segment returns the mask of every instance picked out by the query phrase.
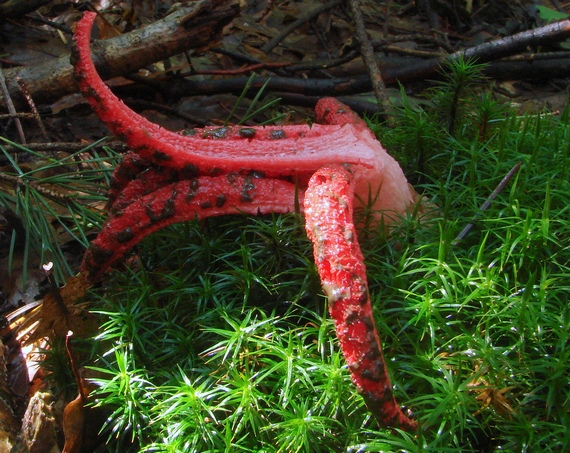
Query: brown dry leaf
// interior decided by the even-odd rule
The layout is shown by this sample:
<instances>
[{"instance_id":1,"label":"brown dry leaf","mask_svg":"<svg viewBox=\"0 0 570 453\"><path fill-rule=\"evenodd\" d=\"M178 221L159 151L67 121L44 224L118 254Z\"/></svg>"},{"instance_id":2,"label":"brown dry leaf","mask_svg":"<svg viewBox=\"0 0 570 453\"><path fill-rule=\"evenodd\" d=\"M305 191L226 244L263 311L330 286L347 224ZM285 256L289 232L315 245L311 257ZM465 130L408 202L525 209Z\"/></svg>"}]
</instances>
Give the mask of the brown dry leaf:
<instances>
[{"instance_id":1,"label":"brown dry leaf","mask_svg":"<svg viewBox=\"0 0 570 453\"><path fill-rule=\"evenodd\" d=\"M65 441L64 447L61 453L76 453L81 451L83 444L83 440L85 417L85 408L83 399L80 392L77 397L66 406L63 413L63 430Z\"/></svg>"},{"instance_id":2,"label":"brown dry leaf","mask_svg":"<svg viewBox=\"0 0 570 453\"><path fill-rule=\"evenodd\" d=\"M261 42L263 41L262 37L272 38L278 35L279 31L269 26L263 24L257 23L253 17L249 16L243 16L244 15L235 19L232 24L233 28L240 30L244 33L243 38L245 42L252 41Z\"/></svg>"},{"instance_id":3,"label":"brown dry leaf","mask_svg":"<svg viewBox=\"0 0 570 453\"><path fill-rule=\"evenodd\" d=\"M87 289L92 286L92 282L85 274L80 274L67 280L66 285L59 289L54 289L47 294L42 303L26 320L25 326L29 326L35 322L39 324L25 341L27 344L44 337L64 337L68 331L73 331L76 336L85 337L92 331L91 320L83 305L77 304L77 300L85 295Z\"/></svg>"},{"instance_id":4,"label":"brown dry leaf","mask_svg":"<svg viewBox=\"0 0 570 453\"><path fill-rule=\"evenodd\" d=\"M473 415L478 415L482 410L492 405L496 412L505 417L509 418L517 412L510 406L505 396L505 394L513 387L502 388L504 389L498 389L490 387L482 389L476 399L482 403L482 408Z\"/></svg>"},{"instance_id":5,"label":"brown dry leaf","mask_svg":"<svg viewBox=\"0 0 570 453\"><path fill-rule=\"evenodd\" d=\"M474 413L474 415L478 415L485 409L492 406L496 412L504 417L508 418L517 413L509 403L506 394L513 387L508 387L500 389L492 385L482 377L479 377L467 385L477 394L475 399L481 403L481 408Z\"/></svg>"},{"instance_id":6,"label":"brown dry leaf","mask_svg":"<svg viewBox=\"0 0 570 453\"><path fill-rule=\"evenodd\" d=\"M115 27L102 15L98 14L96 21L97 26L99 31L99 39L108 39L120 35L121 31Z\"/></svg>"}]
</instances>

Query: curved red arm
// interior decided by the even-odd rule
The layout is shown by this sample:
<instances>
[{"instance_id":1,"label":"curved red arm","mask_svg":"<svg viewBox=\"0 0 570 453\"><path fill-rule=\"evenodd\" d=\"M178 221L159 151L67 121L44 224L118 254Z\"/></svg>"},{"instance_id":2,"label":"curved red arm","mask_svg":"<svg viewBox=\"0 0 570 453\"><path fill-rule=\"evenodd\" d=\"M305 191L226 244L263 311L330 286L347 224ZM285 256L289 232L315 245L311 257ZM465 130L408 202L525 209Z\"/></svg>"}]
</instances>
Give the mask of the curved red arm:
<instances>
[{"instance_id":1,"label":"curved red arm","mask_svg":"<svg viewBox=\"0 0 570 453\"><path fill-rule=\"evenodd\" d=\"M98 75L90 55L90 33L96 13L86 12L77 25L73 55L74 68L80 89L102 121L135 151L162 166L180 169L189 174L212 175L223 173L257 171L268 177L293 178L303 188L312 174L323 165L334 163L351 165L355 174L355 189L360 198L367 200L369 195L377 196L374 208L380 211L402 214L416 198L397 162L389 156L360 118L340 102L332 98L324 98L316 105L317 123L324 124L302 125L212 128L196 129L194 135L186 136L171 132L147 120L134 112L115 96Z\"/></svg>"},{"instance_id":2,"label":"curved red arm","mask_svg":"<svg viewBox=\"0 0 570 453\"><path fill-rule=\"evenodd\" d=\"M105 270L117 262L135 245L150 234L168 225L180 222L228 214L256 214L294 212L295 208L296 190L295 185L284 181L272 179L258 179L250 175L229 174L215 177L206 176L165 185L159 189L137 199L111 215L99 235L91 243L83 259L81 271L89 274L92 281L96 281ZM302 206L302 197L299 202Z\"/></svg>"},{"instance_id":3,"label":"curved red arm","mask_svg":"<svg viewBox=\"0 0 570 453\"><path fill-rule=\"evenodd\" d=\"M408 431L417 430L417 423L404 415L393 394L389 375L386 366L379 337L375 326L367 283L366 271L353 220L353 209L354 189L353 176L348 168L341 166L328 166L317 171L310 180L305 196L306 231L313 244L315 261L323 288L328 297L329 312L334 321L338 339L354 383L366 402L369 409L384 426L396 426Z\"/></svg>"}]
</instances>

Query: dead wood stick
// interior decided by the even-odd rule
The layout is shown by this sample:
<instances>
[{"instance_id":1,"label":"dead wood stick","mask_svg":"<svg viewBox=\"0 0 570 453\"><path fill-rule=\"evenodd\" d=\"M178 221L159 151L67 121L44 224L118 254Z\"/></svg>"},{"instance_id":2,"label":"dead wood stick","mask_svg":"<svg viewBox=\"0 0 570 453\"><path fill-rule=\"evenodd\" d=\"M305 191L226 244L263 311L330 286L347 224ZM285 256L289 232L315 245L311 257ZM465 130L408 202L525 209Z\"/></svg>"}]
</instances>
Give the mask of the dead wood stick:
<instances>
[{"instance_id":1,"label":"dead wood stick","mask_svg":"<svg viewBox=\"0 0 570 453\"><path fill-rule=\"evenodd\" d=\"M547 60L558 60L570 58L570 51L555 51L551 52L542 52L519 54L515 55L502 59L503 62L520 62L524 61Z\"/></svg>"},{"instance_id":2,"label":"dead wood stick","mask_svg":"<svg viewBox=\"0 0 570 453\"><path fill-rule=\"evenodd\" d=\"M223 27L238 14L238 7L233 0L199 0L195 2L186 3L164 18L150 25L114 38L96 42L93 47L94 60L98 71L104 78L108 78L131 73L143 67L193 48L209 46L216 41ZM24 107L26 102L16 83L18 76L23 80L36 104L44 103L78 91L68 55L43 64L32 67L6 69L5 74L10 95L17 109ZM6 109L6 98L2 95L0 99L0 109Z\"/></svg>"},{"instance_id":3,"label":"dead wood stick","mask_svg":"<svg viewBox=\"0 0 570 453\"><path fill-rule=\"evenodd\" d=\"M260 88L267 83L265 91L282 91L315 96L335 96L339 94L353 94L371 90L370 78L367 74L350 78L324 79L308 79L293 77L276 77L256 76L251 79L251 92L255 93ZM172 99L199 94L206 95L225 93L239 94L248 83L249 77L234 77L234 78L215 80L190 80L186 79L161 82L160 91L165 97Z\"/></svg>"},{"instance_id":4,"label":"dead wood stick","mask_svg":"<svg viewBox=\"0 0 570 453\"><path fill-rule=\"evenodd\" d=\"M25 135L19 118L17 114L17 111L14 105L7 87L6 81L3 70L0 65L0 88L2 93L5 98L8 111L10 115L15 121L16 128L18 132L20 138L20 142L24 144L26 143Z\"/></svg>"},{"instance_id":5,"label":"dead wood stick","mask_svg":"<svg viewBox=\"0 0 570 453\"><path fill-rule=\"evenodd\" d=\"M499 194L510 180L517 172L521 166L521 162L514 165L484 202L479 209L479 210L457 236L452 244L454 246L458 244L469 232L475 224L479 218L482 212L486 211L490 206L492 202Z\"/></svg>"},{"instance_id":6,"label":"dead wood stick","mask_svg":"<svg viewBox=\"0 0 570 453\"><path fill-rule=\"evenodd\" d=\"M570 73L570 58L562 59L545 59L522 61L499 61L489 63L488 67L484 70L484 74L491 79L500 80L538 80L543 81L555 78L567 78Z\"/></svg>"},{"instance_id":7,"label":"dead wood stick","mask_svg":"<svg viewBox=\"0 0 570 453\"><path fill-rule=\"evenodd\" d=\"M531 30L526 31L507 37L495 40L476 46L458 51L443 57L427 60L414 65L396 70L391 75L397 79L400 79L400 74L404 75L414 72L418 78L430 76L442 67L448 62L463 57L469 59L475 59L480 63L484 63L523 52L529 47L551 44L561 41L570 37L570 20L566 20L551 24Z\"/></svg>"},{"instance_id":8,"label":"dead wood stick","mask_svg":"<svg viewBox=\"0 0 570 453\"><path fill-rule=\"evenodd\" d=\"M21 78L17 78L17 83L29 106L32 114L44 139L49 142L49 137L46 129L44 125L41 117L36 107L35 103L33 99L30 95L25 82Z\"/></svg>"},{"instance_id":9,"label":"dead wood stick","mask_svg":"<svg viewBox=\"0 0 570 453\"><path fill-rule=\"evenodd\" d=\"M254 92L266 83L265 92L286 92L300 94L308 96L335 96L355 94L372 90L369 74L363 74L350 77L318 79L314 78L305 79L293 77L274 77L256 76L251 81L251 86ZM500 80L510 79L514 80L539 78L543 80L548 77L566 77L570 70L570 59L562 60L539 60L528 62L493 62L483 71L487 76ZM209 95L225 93L239 94L251 78L247 77L235 77L226 79L212 80L192 80L186 79L162 81L153 80L153 86L165 97L171 99L177 99L181 97L197 95ZM421 66L422 72L417 69L418 65L409 66L404 68L384 68L383 73L383 78L386 85L394 85L398 82L404 83L416 80L422 80L428 77L435 79L442 63L438 58L436 63L431 62L430 71L425 70L425 66Z\"/></svg>"},{"instance_id":10,"label":"dead wood stick","mask_svg":"<svg viewBox=\"0 0 570 453\"><path fill-rule=\"evenodd\" d=\"M306 22L320 15L320 14L341 4L343 0L335 0L330 3L324 4L309 11L287 26L276 36L264 45L261 49L264 53L268 53L281 43L288 35Z\"/></svg>"},{"instance_id":11,"label":"dead wood stick","mask_svg":"<svg viewBox=\"0 0 570 453\"><path fill-rule=\"evenodd\" d=\"M356 35L359 43L361 55L368 71L372 85L374 95L378 104L384 111L389 116L390 107L385 90L385 86L382 75L375 57L373 48L367 34L364 21L361 10L359 0L348 0L350 5L356 30Z\"/></svg>"},{"instance_id":12,"label":"dead wood stick","mask_svg":"<svg viewBox=\"0 0 570 453\"><path fill-rule=\"evenodd\" d=\"M462 55L467 58L477 58L479 62L494 60L524 51L529 46L534 46L553 43L570 37L570 20L565 20L534 29L518 33L514 35L495 40L457 52L451 55L455 57Z\"/></svg>"},{"instance_id":13,"label":"dead wood stick","mask_svg":"<svg viewBox=\"0 0 570 453\"><path fill-rule=\"evenodd\" d=\"M209 26L218 30L236 14L231 5L226 7L227 0L217 0L225 3L208 13L204 12L189 20L186 27L177 27L173 30L173 24L168 25L170 16L156 23L167 22L157 29L146 27L138 31L105 41L101 41L98 46L99 53L106 53L106 61L96 60L98 70L107 77L129 74L136 69L181 51L177 50L167 54L161 53L164 49L161 28L164 32L166 42L183 39L189 49L197 44L204 45L211 39L203 38L205 34L209 37L216 33ZM386 84L431 78L451 59L464 55L486 61L519 53L528 47L554 43L570 37L570 21L567 20L453 53L447 56L424 61L403 67L382 69L383 80ZM6 70L10 94L17 108L25 106L25 100L15 85L9 86L19 74L25 81L36 103L50 102L77 91L68 57L63 57L53 62L31 68L15 68ZM309 79L305 80L282 77L272 78L269 89L318 96L352 94L371 90L369 75L354 78L332 79ZM241 92L248 78L236 78L231 80L209 81L201 82L182 80L175 83L161 84L165 94L171 93L176 99L183 95ZM511 64L515 73L509 75L509 79L534 78L536 74L562 76L569 73L569 60L559 60L556 65L548 64L544 66L537 61L525 65L523 70L516 70L521 67ZM492 77L503 78L501 62L493 62L486 71ZM5 97L0 94L0 109L6 109ZM255 78L256 82L263 84L267 78ZM142 59L137 65L132 62L133 57ZM135 41L136 47L131 50L129 40ZM192 5L197 5L210 2L203 0ZM191 27L197 23L203 24L195 28ZM153 29L159 35L152 35Z\"/></svg>"},{"instance_id":14,"label":"dead wood stick","mask_svg":"<svg viewBox=\"0 0 570 453\"><path fill-rule=\"evenodd\" d=\"M282 67L287 70L285 71L291 73L301 71L329 69L350 62L358 56L358 51L352 48L348 48L346 53L341 57L325 60L314 60L298 63L291 63L287 64L283 63L277 63ZM251 66L265 64L263 60L258 59L242 53L231 50L218 47L210 48L211 51L231 57L241 63L242 62L251 65ZM273 71L276 73L279 71Z\"/></svg>"}]
</instances>

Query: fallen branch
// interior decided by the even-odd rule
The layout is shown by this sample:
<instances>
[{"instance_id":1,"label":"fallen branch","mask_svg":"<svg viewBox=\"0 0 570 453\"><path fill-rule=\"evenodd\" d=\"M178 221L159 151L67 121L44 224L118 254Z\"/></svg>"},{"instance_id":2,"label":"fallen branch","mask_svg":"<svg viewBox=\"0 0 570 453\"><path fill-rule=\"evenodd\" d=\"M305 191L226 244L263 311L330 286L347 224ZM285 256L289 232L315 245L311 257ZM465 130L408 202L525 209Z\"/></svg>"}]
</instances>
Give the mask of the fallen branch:
<instances>
[{"instance_id":1,"label":"fallen branch","mask_svg":"<svg viewBox=\"0 0 570 453\"><path fill-rule=\"evenodd\" d=\"M522 54L519 61L492 61L515 55L531 47L537 47L561 41L570 38L570 21L566 20L452 53L448 55L417 62L403 67L380 67L384 84L389 85L432 78L446 66L447 62L462 57L473 58L480 62L491 62L484 71L486 76L499 80L544 79L550 77L566 77L570 72L570 60L562 53L549 61L541 61L544 57L535 56L527 60ZM372 86L369 75L358 75L353 77L330 79L303 79L291 77L257 77L253 79L252 88L257 89L267 83L266 92L278 92L317 97L350 95L372 90ZM202 80L198 81L185 79L162 83L154 79L152 83L163 95L172 99L200 94L240 93L249 81L249 77L220 80ZM299 70L318 69L312 62L289 66L287 69L292 72ZM429 39L419 34L418 39L424 41ZM219 52L224 52L223 48L215 50ZM382 43L375 43L379 49ZM321 69L329 67L324 64ZM407 36L401 39L412 39Z\"/></svg>"},{"instance_id":2,"label":"fallen branch","mask_svg":"<svg viewBox=\"0 0 570 453\"><path fill-rule=\"evenodd\" d=\"M116 38L98 42L94 54L105 55L106 60L96 59L97 68L107 78L126 74L189 48L206 45L225 23L229 22L236 13L233 4L226 5L228 0L213 0L218 5L215 10L206 11L211 1L203 0L192 5L201 11L190 11L190 7L181 8L189 15L184 27L174 27L173 20L174 13L152 25ZM449 61L463 56L476 59L480 62L487 62L519 53L530 47L549 45L570 38L570 21L566 20L453 53L447 56L431 59L399 68L381 68L383 81L386 85L433 78ZM5 69L9 92L17 109L23 107L26 103L15 82L18 75L25 81L36 103L49 102L78 91L67 55L51 63L30 68ZM371 85L369 75L348 78L330 79L306 79L282 77L272 77L265 92L280 91L320 97L346 95L370 91ZM515 63L492 62L486 71L487 75L499 79L516 79L542 77L566 77L570 70L570 59L555 61L539 61ZM165 82L153 81L156 87L166 96L172 99L198 94L240 93L250 78L243 77L224 80L193 81L186 79ZM253 84L254 88L260 87L267 81L268 77L256 77ZM6 109L4 97L0 95L0 109ZM167 53L163 53L164 42L172 44ZM184 41L183 46L177 39Z\"/></svg>"},{"instance_id":3,"label":"fallen branch","mask_svg":"<svg viewBox=\"0 0 570 453\"><path fill-rule=\"evenodd\" d=\"M174 99L196 95L211 95L225 93L240 94L249 81L253 93L265 85L265 93L274 92L285 93L317 97L330 96L344 96L371 91L371 83L368 73L350 77L319 79L313 78L305 79L293 77L273 77L259 76L251 78L247 77L240 77L218 80L195 80L183 79L163 81L152 79L152 86L160 92L165 98ZM499 80L544 79L551 77L566 77L570 72L570 58L562 60L542 60L514 62L504 62L500 61L491 63L483 71L486 76ZM383 79L386 85L436 78L438 71L442 70L445 60L438 59L436 63L432 61L429 72L424 65L418 69L418 65L411 65L405 68L387 68L382 71Z\"/></svg>"},{"instance_id":4,"label":"fallen branch","mask_svg":"<svg viewBox=\"0 0 570 453\"><path fill-rule=\"evenodd\" d=\"M448 62L461 57L476 59L479 63L488 62L516 54L530 47L536 47L561 41L570 38L570 19L497 40L455 52L446 56L438 57L397 68L391 67L381 68L383 81L387 85L425 79L433 76L444 68ZM258 89L270 79L265 91L282 91L315 96L333 96L353 94L371 90L372 86L368 74L353 77L333 79L305 79L282 77L255 77L252 86ZM170 96L174 99L199 93L201 94L238 93L244 89L249 77L221 80L211 80L195 81L186 79L174 81L170 81L161 88L162 93ZM541 63L534 61L517 66L513 63L495 61L486 69L487 75L497 79L514 78L532 78L551 73L557 76L567 76L570 59L559 60L552 64L547 62ZM500 72L509 68L507 76L503 77ZM157 86L161 83L155 80Z\"/></svg>"},{"instance_id":5,"label":"fallen branch","mask_svg":"<svg viewBox=\"0 0 570 453\"><path fill-rule=\"evenodd\" d=\"M164 18L146 27L106 40L95 42L93 50L95 63L99 72L106 78L110 78L131 73L143 67L193 48L206 47L216 42L223 27L238 14L238 6L231 0L200 0L196 2L186 3ZM69 54L44 64L21 68L12 68L4 71L9 93L17 110L26 106L26 101L15 81L20 77L28 88L30 95L37 104L49 102L78 91L77 84L73 76L73 69L69 60ZM6 109L6 97L0 95L0 109Z\"/></svg>"},{"instance_id":6,"label":"fallen branch","mask_svg":"<svg viewBox=\"0 0 570 453\"><path fill-rule=\"evenodd\" d=\"M356 34L359 44L361 56L366 66L371 82L373 92L378 104L388 116L390 108L389 101L385 91L385 86L382 75L375 57L373 48L367 34L359 0L348 0L350 5L356 30Z\"/></svg>"}]
</instances>

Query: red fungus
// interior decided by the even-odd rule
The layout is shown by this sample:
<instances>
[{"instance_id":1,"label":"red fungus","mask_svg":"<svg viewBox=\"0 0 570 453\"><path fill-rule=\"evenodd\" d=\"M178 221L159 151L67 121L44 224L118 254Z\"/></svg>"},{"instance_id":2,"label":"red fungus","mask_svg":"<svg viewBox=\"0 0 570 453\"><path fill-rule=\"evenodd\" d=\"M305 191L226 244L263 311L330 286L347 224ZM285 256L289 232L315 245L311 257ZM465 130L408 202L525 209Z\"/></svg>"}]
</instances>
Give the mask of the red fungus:
<instances>
[{"instance_id":1,"label":"red fungus","mask_svg":"<svg viewBox=\"0 0 570 453\"><path fill-rule=\"evenodd\" d=\"M272 179L256 179L247 175L230 174L214 177L203 176L166 185L137 199L109 217L103 229L91 243L83 259L82 272L88 272L94 280L98 279L103 271L121 259L123 255L146 236L168 225L179 222L228 214L248 214L253 215L269 213L284 213L294 211L295 185L282 180Z\"/></svg>"},{"instance_id":2,"label":"red fungus","mask_svg":"<svg viewBox=\"0 0 570 453\"><path fill-rule=\"evenodd\" d=\"M312 125L300 125L248 127L248 133L244 136L242 127L227 127L222 133L219 128L196 129L195 135L185 136L166 130L135 113L113 94L100 78L90 57L90 32L96 13L87 12L78 24L75 37L74 60L75 73L81 90L94 110L111 131L124 140L132 150L161 166L186 171L194 171L203 175L216 175L222 173L256 171L272 178L294 177L297 183L304 189L311 175L324 164L352 164L355 176L355 191L359 198L366 201L371 193L373 198L381 189L381 193L373 207L387 217L391 213L402 214L415 199L415 193L408 185L405 177L397 162L388 155L362 120L346 106L332 98L321 99L315 108L317 123Z\"/></svg>"},{"instance_id":3,"label":"red fungus","mask_svg":"<svg viewBox=\"0 0 570 453\"><path fill-rule=\"evenodd\" d=\"M317 124L257 127L198 128L193 136L184 136L167 131L134 113L115 96L98 76L90 56L89 40L95 13L87 13L78 24L75 37L74 66L80 89L102 121L139 155L128 155L114 173L110 196L110 217L85 254L81 272L92 281L98 280L105 269L117 261L143 237L169 224L192 219L232 213L252 214L293 211L297 205L305 210L307 234L313 243L316 264L335 324L340 344L356 386L370 409L382 424L410 430L416 429L416 423L405 416L395 401L373 318L366 277L366 270L353 223L353 205L355 198L366 203L370 196L375 201L371 207L387 224L403 213L417 198L396 161L389 156L360 118L346 106L331 97L320 100L316 107Z\"/></svg>"},{"instance_id":4,"label":"red fungus","mask_svg":"<svg viewBox=\"0 0 570 453\"><path fill-rule=\"evenodd\" d=\"M338 166L320 168L311 179L304 199L307 235L314 245L314 257L323 288L328 298L329 311L334 321L338 339L354 383L366 402L369 409L385 426L396 426L409 431L417 429L417 424L404 415L395 399L384 359L380 340L375 326L368 288L364 260L358 242L353 220L353 209L354 191L353 176L349 168Z\"/></svg>"}]
</instances>

